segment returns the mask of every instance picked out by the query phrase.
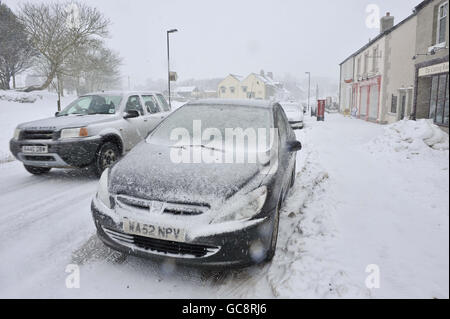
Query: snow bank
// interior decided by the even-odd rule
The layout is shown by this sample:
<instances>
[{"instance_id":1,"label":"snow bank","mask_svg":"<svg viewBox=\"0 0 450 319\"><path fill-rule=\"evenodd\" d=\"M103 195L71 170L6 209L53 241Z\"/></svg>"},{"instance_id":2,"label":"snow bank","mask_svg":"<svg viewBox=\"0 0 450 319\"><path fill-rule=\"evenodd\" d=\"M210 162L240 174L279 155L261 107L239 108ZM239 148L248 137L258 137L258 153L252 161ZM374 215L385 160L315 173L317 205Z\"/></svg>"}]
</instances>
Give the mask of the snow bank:
<instances>
[{"instance_id":1,"label":"snow bank","mask_svg":"<svg viewBox=\"0 0 450 319\"><path fill-rule=\"evenodd\" d=\"M42 99L42 95L38 93L30 93L14 91L2 91L4 90L0 91L0 100L5 100L10 102L27 103L32 103L36 102L37 98Z\"/></svg>"},{"instance_id":2,"label":"snow bank","mask_svg":"<svg viewBox=\"0 0 450 319\"><path fill-rule=\"evenodd\" d=\"M14 131L18 124L53 116L57 109L57 95L54 93L43 91L39 92L27 93L11 91L0 91L0 149L0 164L14 160L14 157L10 154L9 147L9 140L13 137ZM75 96L69 96L62 97L62 106L64 107L69 103L75 99ZM26 98L30 100L34 99L35 103L27 102L23 102ZM19 103L21 95L23 101Z\"/></svg>"},{"instance_id":3,"label":"snow bank","mask_svg":"<svg viewBox=\"0 0 450 319\"><path fill-rule=\"evenodd\" d=\"M449 136L430 120L426 119L421 119L416 121L408 120L404 120L388 125L381 136L378 136L369 143L369 147L377 151L390 151L401 152L403 151L415 153L430 152L431 149L438 150L449 150Z\"/></svg>"}]
</instances>

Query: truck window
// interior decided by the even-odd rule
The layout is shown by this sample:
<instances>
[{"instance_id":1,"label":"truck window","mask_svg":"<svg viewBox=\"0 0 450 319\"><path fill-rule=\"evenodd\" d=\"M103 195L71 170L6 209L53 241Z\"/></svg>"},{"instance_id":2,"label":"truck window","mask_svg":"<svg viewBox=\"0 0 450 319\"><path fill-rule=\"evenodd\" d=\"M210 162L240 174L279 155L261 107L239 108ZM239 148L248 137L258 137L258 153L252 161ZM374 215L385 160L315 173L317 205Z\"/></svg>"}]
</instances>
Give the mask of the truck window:
<instances>
[{"instance_id":1,"label":"truck window","mask_svg":"<svg viewBox=\"0 0 450 319\"><path fill-rule=\"evenodd\" d=\"M130 96L126 104L125 112L127 112L131 110L135 110L139 112L140 116L144 114L144 111L140 101L139 96L135 95L134 96Z\"/></svg>"},{"instance_id":2,"label":"truck window","mask_svg":"<svg viewBox=\"0 0 450 319\"><path fill-rule=\"evenodd\" d=\"M170 111L170 108L166 100L163 96L164 95L158 94L157 93L157 97L160 103L160 104L164 110L166 112Z\"/></svg>"},{"instance_id":3,"label":"truck window","mask_svg":"<svg viewBox=\"0 0 450 319\"><path fill-rule=\"evenodd\" d=\"M142 95L142 98L144 102L145 106L147 110L150 114L154 114L160 112L157 102L154 96L152 95Z\"/></svg>"}]
</instances>

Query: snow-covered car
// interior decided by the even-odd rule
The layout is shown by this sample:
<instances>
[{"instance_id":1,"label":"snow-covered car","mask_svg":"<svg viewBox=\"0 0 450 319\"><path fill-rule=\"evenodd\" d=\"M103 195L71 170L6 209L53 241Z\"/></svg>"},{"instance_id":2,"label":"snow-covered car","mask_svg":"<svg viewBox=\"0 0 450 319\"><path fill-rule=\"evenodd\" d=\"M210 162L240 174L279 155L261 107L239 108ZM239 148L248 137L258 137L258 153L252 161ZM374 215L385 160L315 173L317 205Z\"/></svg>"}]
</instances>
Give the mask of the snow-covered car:
<instances>
[{"instance_id":1,"label":"snow-covered car","mask_svg":"<svg viewBox=\"0 0 450 319\"><path fill-rule=\"evenodd\" d=\"M280 102L280 104L284 110L288 118L290 124L292 128L297 129L303 128L304 123L303 125L304 113L303 108L300 103L292 101L288 101L284 102Z\"/></svg>"},{"instance_id":2,"label":"snow-covered car","mask_svg":"<svg viewBox=\"0 0 450 319\"><path fill-rule=\"evenodd\" d=\"M92 166L99 177L104 169L108 167L122 155L130 150L147 136L170 112L170 107L161 93L157 92L100 92L81 96L52 118L43 119L18 125L10 142L11 153L19 160L23 162L26 170L31 173L39 175L48 172L52 168L68 168L73 167L80 168Z\"/></svg>"},{"instance_id":3,"label":"snow-covered car","mask_svg":"<svg viewBox=\"0 0 450 319\"><path fill-rule=\"evenodd\" d=\"M287 117L279 104L266 101L222 100L215 99L188 103L172 113L144 141L102 174L96 196L92 199L91 209L99 238L108 246L124 253L145 257L168 259L185 264L216 266L243 266L271 260L275 253L278 231L280 208L289 190L294 183L296 170L296 153L302 146L289 125ZM248 141L243 149L246 160L239 162L231 144L219 142L217 136L223 137L229 129L244 130L251 136L251 131L263 132L262 136L268 131L279 131L266 147L256 148ZM262 160L254 161L249 159L255 152L262 156ZM195 138L199 123L204 130L199 138ZM188 140L185 136L194 136Z\"/></svg>"}]
</instances>

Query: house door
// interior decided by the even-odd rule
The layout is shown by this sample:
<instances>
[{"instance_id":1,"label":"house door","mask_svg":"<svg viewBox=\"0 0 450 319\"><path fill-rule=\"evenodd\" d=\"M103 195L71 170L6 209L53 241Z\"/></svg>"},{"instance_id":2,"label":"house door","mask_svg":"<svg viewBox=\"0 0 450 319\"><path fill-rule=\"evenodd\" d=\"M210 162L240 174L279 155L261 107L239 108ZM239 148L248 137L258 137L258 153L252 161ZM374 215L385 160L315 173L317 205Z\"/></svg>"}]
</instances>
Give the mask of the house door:
<instances>
[{"instance_id":1,"label":"house door","mask_svg":"<svg viewBox=\"0 0 450 319\"><path fill-rule=\"evenodd\" d=\"M405 118L406 114L406 94L404 93L403 92L401 96L400 109L400 120L403 120Z\"/></svg>"},{"instance_id":2,"label":"house door","mask_svg":"<svg viewBox=\"0 0 450 319\"><path fill-rule=\"evenodd\" d=\"M377 120L378 116L379 96L379 92L378 85L373 85L370 87L370 91L369 110L369 119L375 121Z\"/></svg>"},{"instance_id":3,"label":"house door","mask_svg":"<svg viewBox=\"0 0 450 319\"><path fill-rule=\"evenodd\" d=\"M368 104L367 105L368 99L368 86L365 86L361 87L360 106L359 112L360 118L366 119L367 114L367 110Z\"/></svg>"}]
</instances>

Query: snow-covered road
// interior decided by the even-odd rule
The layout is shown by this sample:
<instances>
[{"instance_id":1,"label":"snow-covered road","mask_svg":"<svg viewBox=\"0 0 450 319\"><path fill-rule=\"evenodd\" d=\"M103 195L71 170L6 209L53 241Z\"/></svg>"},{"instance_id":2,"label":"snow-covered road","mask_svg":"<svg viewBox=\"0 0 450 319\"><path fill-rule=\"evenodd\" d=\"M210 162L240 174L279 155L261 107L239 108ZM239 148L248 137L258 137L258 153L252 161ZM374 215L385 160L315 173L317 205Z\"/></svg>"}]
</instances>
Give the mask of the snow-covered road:
<instances>
[{"instance_id":1,"label":"snow-covered road","mask_svg":"<svg viewBox=\"0 0 450 319\"><path fill-rule=\"evenodd\" d=\"M84 171L66 170L53 170L46 176L30 176L18 161L0 163L0 297L63 297L187 298L264 297L310 298L359 297L402 297L449 298L449 188L448 151L435 151L425 154L389 151L380 152L372 140L383 133L383 126L352 119L336 114L327 116L326 122L316 122L308 117L305 129L296 132L305 147L298 155L298 173L296 183L282 211L278 249L272 264L224 272L201 270L124 256L107 249L97 240L90 214L90 200L96 189L97 179ZM80 289L66 289L66 267L70 264L78 264L80 272ZM376 264L380 271L380 289L366 289L366 266Z\"/></svg>"}]
</instances>

